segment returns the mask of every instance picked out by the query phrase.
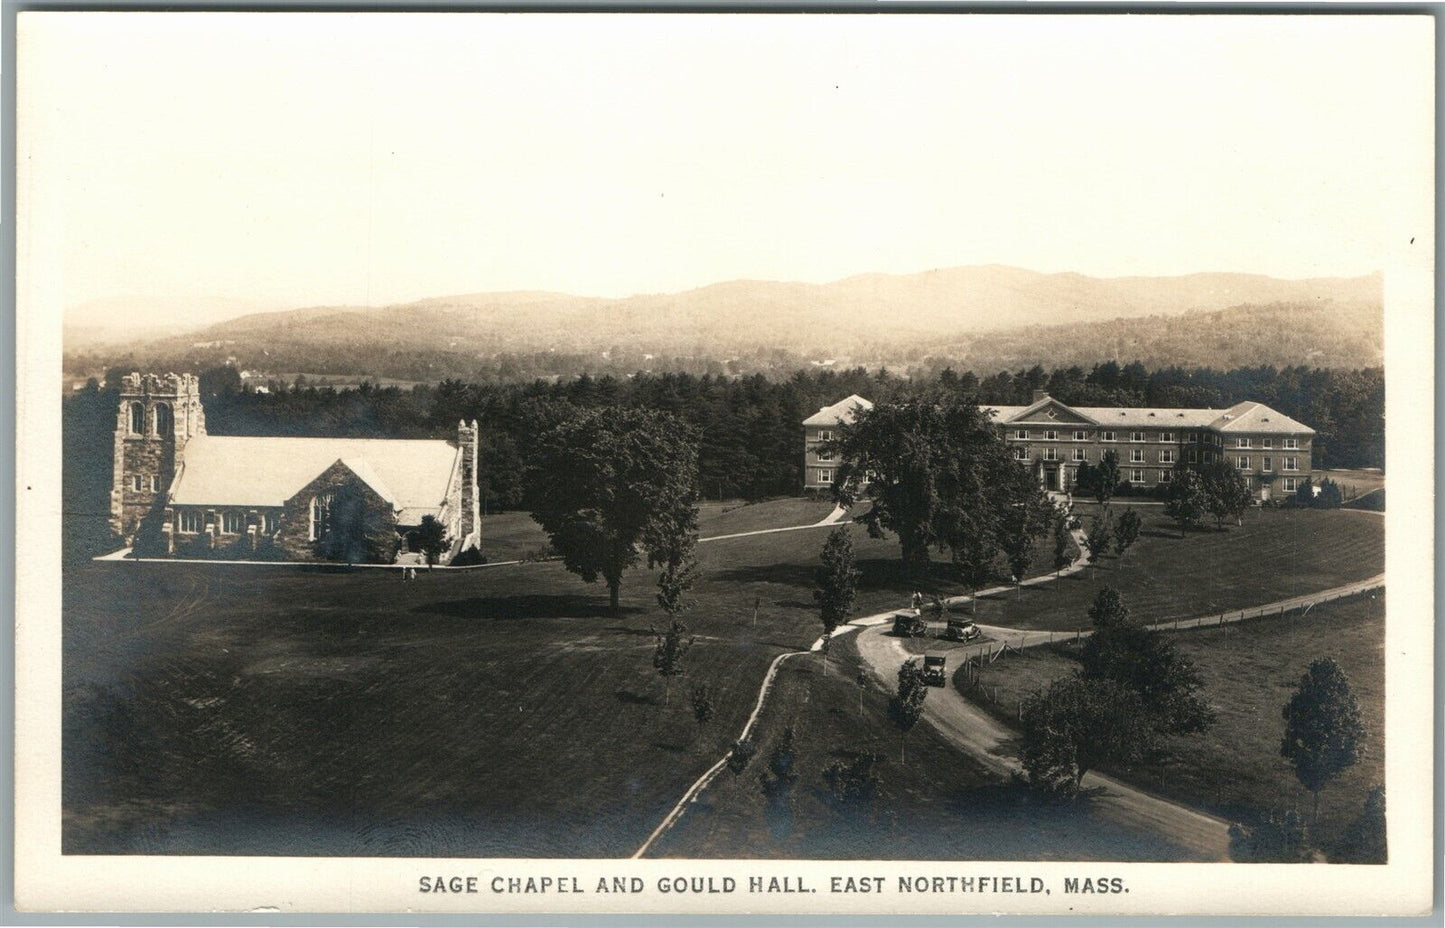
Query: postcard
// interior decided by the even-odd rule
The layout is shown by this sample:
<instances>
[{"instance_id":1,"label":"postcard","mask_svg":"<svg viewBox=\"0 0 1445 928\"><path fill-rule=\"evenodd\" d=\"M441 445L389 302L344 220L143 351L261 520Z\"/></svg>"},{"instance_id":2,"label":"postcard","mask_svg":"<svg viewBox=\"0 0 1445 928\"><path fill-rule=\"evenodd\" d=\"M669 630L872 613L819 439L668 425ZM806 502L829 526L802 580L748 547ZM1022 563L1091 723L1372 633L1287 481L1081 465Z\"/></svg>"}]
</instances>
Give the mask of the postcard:
<instances>
[{"instance_id":1,"label":"postcard","mask_svg":"<svg viewBox=\"0 0 1445 928\"><path fill-rule=\"evenodd\" d=\"M23 911L844 914L1421 914L1431 907L1434 752L1434 21L1427 15L457 14L24 11L17 15L16 907Z\"/></svg>"}]
</instances>

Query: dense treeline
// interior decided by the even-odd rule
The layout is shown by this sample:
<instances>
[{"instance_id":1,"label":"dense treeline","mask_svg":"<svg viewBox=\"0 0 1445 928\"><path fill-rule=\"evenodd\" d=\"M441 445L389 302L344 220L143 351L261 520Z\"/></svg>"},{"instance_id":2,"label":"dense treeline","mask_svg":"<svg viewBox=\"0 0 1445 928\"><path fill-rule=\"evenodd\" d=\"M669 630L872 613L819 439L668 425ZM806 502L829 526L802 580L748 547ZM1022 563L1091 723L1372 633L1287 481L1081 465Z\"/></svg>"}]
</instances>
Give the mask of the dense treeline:
<instances>
[{"instance_id":1,"label":"dense treeline","mask_svg":"<svg viewBox=\"0 0 1445 928\"><path fill-rule=\"evenodd\" d=\"M217 368L202 372L208 427L214 434L406 437L450 436L460 418L482 422L484 496L491 509L521 504L523 467L535 434L574 407L631 406L665 410L695 426L700 433L700 484L706 497L757 497L796 493L802 482L802 418L855 392L876 401L906 398L932 389L976 398L983 403L1023 405L1041 388L1070 405L1225 407L1246 399L1261 401L1317 429L1316 466L1384 466L1384 369L1355 370L1259 367L1230 370L1167 368L1151 371L1138 362L1122 365L1110 362L1090 367L1033 368L984 376L945 368L933 376L904 379L884 370L800 371L785 379L668 373L625 378L584 376L561 382L534 381L523 384L465 383L454 379L407 389L369 385L347 391L296 384L264 394L245 388L233 368ZM114 425L116 369L107 380L73 396L66 409L67 467L92 474L91 485L108 490L110 442L105 439Z\"/></svg>"}]
</instances>

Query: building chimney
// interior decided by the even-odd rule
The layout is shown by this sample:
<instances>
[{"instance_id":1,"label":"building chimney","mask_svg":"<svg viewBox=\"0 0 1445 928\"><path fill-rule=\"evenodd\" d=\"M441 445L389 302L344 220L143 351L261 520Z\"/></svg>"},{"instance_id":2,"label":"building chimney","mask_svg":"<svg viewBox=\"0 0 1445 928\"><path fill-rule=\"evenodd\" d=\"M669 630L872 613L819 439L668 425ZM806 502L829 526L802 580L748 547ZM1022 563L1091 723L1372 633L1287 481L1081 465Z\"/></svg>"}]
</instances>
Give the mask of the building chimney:
<instances>
[{"instance_id":1,"label":"building chimney","mask_svg":"<svg viewBox=\"0 0 1445 928\"><path fill-rule=\"evenodd\" d=\"M1049 397L1048 391L1044 389L1035 389L1032 393L1032 403L1036 403Z\"/></svg>"}]
</instances>

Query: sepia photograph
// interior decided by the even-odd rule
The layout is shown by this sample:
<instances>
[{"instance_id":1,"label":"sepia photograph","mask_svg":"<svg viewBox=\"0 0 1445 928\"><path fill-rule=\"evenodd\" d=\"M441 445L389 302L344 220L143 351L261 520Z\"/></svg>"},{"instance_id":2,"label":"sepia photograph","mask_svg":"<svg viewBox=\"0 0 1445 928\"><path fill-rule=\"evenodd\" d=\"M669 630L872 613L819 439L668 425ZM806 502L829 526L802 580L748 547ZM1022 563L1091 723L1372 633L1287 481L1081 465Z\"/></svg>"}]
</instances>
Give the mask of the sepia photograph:
<instances>
[{"instance_id":1,"label":"sepia photograph","mask_svg":"<svg viewBox=\"0 0 1445 928\"><path fill-rule=\"evenodd\" d=\"M33 910L989 914L1420 914L1430 910L1434 832L1434 29L1430 16L172 13L21 11L17 20L17 908Z\"/></svg>"}]
</instances>

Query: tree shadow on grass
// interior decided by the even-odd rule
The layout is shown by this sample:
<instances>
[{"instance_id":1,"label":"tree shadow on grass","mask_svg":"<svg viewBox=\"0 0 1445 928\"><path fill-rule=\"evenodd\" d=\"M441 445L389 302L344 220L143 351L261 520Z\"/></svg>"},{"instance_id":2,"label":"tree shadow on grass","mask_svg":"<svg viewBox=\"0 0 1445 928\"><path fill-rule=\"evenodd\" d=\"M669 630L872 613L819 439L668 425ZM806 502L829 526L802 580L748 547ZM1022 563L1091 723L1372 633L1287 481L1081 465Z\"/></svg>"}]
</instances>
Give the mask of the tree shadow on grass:
<instances>
[{"instance_id":1,"label":"tree shadow on grass","mask_svg":"<svg viewBox=\"0 0 1445 928\"><path fill-rule=\"evenodd\" d=\"M617 699L624 704L635 705L649 705L654 706L660 704L660 700L654 695L647 695L639 694L623 689L619 689L614 694Z\"/></svg>"},{"instance_id":2,"label":"tree shadow on grass","mask_svg":"<svg viewBox=\"0 0 1445 928\"><path fill-rule=\"evenodd\" d=\"M523 596L477 597L447 601L423 603L412 608L413 613L482 620L516 620L546 618L616 618L605 599L578 595L521 595ZM621 615L637 614L643 610L624 605L620 610Z\"/></svg>"},{"instance_id":3,"label":"tree shadow on grass","mask_svg":"<svg viewBox=\"0 0 1445 928\"><path fill-rule=\"evenodd\" d=\"M906 595L916 590L929 594L950 595L957 587L952 565L946 562L930 562L922 577L911 575L899 559L872 558L858 561L856 565L861 574L859 588L863 590L888 590ZM813 565L783 563L738 567L718 572L714 578L724 582L771 583L811 589L817 585L816 569ZM777 606L814 608L813 604L800 604L796 601L777 602Z\"/></svg>"}]
</instances>

